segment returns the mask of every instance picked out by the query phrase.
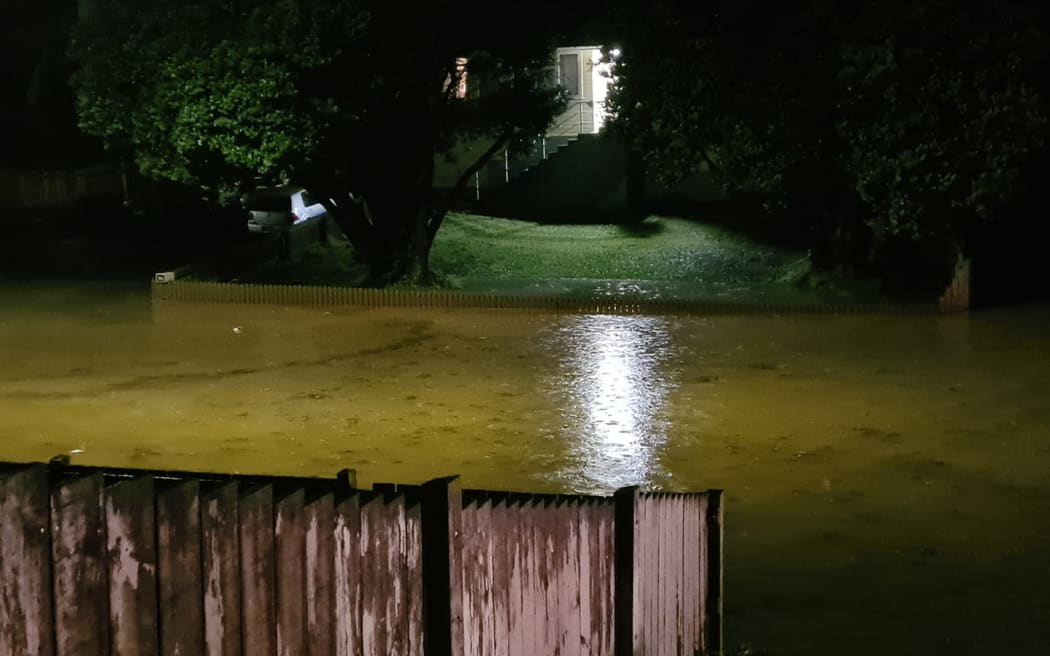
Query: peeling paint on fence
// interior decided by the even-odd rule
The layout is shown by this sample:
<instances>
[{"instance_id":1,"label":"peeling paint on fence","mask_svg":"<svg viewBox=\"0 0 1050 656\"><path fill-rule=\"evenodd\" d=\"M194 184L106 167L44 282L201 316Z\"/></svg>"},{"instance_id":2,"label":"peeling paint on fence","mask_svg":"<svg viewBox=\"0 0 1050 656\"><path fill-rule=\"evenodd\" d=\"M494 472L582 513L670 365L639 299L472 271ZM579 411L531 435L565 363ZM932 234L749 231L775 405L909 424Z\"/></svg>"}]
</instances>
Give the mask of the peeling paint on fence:
<instances>
[{"instance_id":1,"label":"peeling paint on fence","mask_svg":"<svg viewBox=\"0 0 1050 656\"><path fill-rule=\"evenodd\" d=\"M46 654L142 654L375 656L395 654L467 656L606 655L719 653L721 641L721 493L648 494L629 487L611 498L460 490L454 476L418 486L383 484L370 491L351 489L348 477L329 480L0 464L0 654L15 656Z\"/></svg>"}]
</instances>

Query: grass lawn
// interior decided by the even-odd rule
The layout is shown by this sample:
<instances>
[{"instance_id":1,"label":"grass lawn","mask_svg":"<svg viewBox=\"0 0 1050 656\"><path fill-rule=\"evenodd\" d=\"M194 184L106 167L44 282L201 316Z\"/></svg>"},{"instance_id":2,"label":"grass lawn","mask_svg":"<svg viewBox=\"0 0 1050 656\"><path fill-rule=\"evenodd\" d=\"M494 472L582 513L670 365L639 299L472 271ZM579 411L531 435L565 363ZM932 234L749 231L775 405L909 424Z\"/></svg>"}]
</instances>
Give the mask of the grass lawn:
<instances>
[{"instance_id":1,"label":"grass lawn","mask_svg":"<svg viewBox=\"0 0 1050 656\"><path fill-rule=\"evenodd\" d=\"M773 302L786 303L871 301L879 299L868 288L826 284L815 288L803 282L809 278L810 267L805 253L759 244L729 230L684 219L652 216L635 229L612 225L546 225L523 221L464 214L450 214L438 235L431 256L431 266L447 287L464 291L555 296L608 296L651 298L739 300L743 302ZM359 284L365 275L347 242L335 239L329 246L313 246L296 254L291 260L266 262L249 280L258 282L285 282L305 284Z\"/></svg>"}]
</instances>

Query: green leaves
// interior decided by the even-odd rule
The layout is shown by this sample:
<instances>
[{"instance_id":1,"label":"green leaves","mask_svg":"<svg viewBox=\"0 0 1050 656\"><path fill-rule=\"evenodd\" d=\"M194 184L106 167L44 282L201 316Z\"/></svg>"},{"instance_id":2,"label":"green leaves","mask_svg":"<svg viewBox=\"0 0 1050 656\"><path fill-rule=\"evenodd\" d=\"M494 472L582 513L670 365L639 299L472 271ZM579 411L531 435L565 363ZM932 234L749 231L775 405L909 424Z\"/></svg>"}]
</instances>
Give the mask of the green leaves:
<instances>
[{"instance_id":1,"label":"green leaves","mask_svg":"<svg viewBox=\"0 0 1050 656\"><path fill-rule=\"evenodd\" d=\"M1047 88L1039 83L1047 39L1019 4L1006 8L986 4L978 8L953 0L926 0L921 3L831 3L815 0L772 8L755 0L715 1L698 20L678 21L688 7L683 0L661 0L654 5L640 1L629 3L618 18L624 32L622 60L613 66L617 79L612 90L613 129L643 153L649 170L659 181L670 185L713 162L712 174L727 190L760 192L777 215L790 214L819 231L828 232L827 221L860 226L878 241L894 238L913 239L966 233L974 222L993 220L1014 195L1026 162L1047 145ZM860 224L845 215L859 212Z\"/></svg>"}]
</instances>

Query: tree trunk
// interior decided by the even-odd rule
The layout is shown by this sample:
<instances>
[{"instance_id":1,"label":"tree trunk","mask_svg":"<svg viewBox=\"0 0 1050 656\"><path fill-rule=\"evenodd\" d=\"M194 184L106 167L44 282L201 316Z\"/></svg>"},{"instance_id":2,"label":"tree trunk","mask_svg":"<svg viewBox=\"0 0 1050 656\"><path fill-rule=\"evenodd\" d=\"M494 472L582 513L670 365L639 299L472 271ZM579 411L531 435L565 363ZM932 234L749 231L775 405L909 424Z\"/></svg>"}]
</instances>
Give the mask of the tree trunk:
<instances>
[{"instance_id":1,"label":"tree trunk","mask_svg":"<svg viewBox=\"0 0 1050 656\"><path fill-rule=\"evenodd\" d=\"M407 259L402 277L405 282L412 285L426 285L434 282L429 265L429 257L433 242L429 234L428 225L430 217L428 209L424 216L424 211L421 207L414 225L407 255Z\"/></svg>"}]
</instances>

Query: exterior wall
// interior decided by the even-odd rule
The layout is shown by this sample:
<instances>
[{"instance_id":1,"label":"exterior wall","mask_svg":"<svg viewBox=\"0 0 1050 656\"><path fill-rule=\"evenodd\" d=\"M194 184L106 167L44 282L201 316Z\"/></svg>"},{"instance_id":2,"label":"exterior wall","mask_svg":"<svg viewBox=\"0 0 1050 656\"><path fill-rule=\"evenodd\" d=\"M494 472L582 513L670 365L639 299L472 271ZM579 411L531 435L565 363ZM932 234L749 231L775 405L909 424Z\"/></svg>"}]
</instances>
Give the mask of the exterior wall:
<instances>
[{"instance_id":1,"label":"exterior wall","mask_svg":"<svg viewBox=\"0 0 1050 656\"><path fill-rule=\"evenodd\" d=\"M589 134L598 132L602 122L599 117L604 96L605 80L599 79L601 52L600 48L595 46L557 47L554 58L554 68L556 75L559 70L558 63L562 55L576 54L579 59L579 67L580 91L579 95L571 99L568 109L555 120L552 129L548 132L548 136L568 136L584 133Z\"/></svg>"}]
</instances>

